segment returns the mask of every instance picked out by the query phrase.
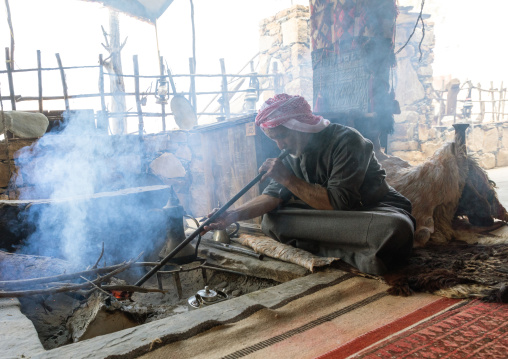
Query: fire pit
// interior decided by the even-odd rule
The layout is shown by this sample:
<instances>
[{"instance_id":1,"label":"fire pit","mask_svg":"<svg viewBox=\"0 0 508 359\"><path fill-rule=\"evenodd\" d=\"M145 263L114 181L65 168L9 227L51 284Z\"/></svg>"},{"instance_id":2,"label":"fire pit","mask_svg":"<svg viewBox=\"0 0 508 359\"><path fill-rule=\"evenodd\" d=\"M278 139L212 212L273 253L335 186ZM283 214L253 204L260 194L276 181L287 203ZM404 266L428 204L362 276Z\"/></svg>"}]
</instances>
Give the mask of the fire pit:
<instances>
[{"instance_id":1,"label":"fire pit","mask_svg":"<svg viewBox=\"0 0 508 359\"><path fill-rule=\"evenodd\" d=\"M204 265L201 261L180 266L168 266L167 270L160 271L157 276L147 282L144 287L152 292L136 292L125 297L125 291L115 290L107 291L98 289L86 297L79 293L62 293L44 296L32 296L20 299L22 312L33 322L43 346L47 350L110 333L195 310L265 288L280 284L274 280L259 278L230 270ZM123 285L123 280L113 280L118 285Z\"/></svg>"}]
</instances>

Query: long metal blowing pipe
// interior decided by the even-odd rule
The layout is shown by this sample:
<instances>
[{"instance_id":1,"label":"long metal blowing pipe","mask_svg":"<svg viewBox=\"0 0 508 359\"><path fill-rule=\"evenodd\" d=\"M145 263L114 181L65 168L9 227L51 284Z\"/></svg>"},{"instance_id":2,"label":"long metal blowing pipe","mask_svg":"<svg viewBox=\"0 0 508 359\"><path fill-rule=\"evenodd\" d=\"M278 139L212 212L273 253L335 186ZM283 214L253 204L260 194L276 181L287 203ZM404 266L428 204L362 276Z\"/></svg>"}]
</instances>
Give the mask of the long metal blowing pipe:
<instances>
[{"instance_id":1,"label":"long metal blowing pipe","mask_svg":"<svg viewBox=\"0 0 508 359\"><path fill-rule=\"evenodd\" d=\"M208 219L202 224L191 234L168 254L167 256L160 261L158 265L152 268L152 269L134 284L137 286L141 286L145 282L157 272L172 258L183 248L203 231L204 227L207 226L220 216L233 204L261 179L266 172L264 171L260 173L223 206ZM283 149L277 158L282 160L284 158L290 153Z\"/></svg>"}]
</instances>

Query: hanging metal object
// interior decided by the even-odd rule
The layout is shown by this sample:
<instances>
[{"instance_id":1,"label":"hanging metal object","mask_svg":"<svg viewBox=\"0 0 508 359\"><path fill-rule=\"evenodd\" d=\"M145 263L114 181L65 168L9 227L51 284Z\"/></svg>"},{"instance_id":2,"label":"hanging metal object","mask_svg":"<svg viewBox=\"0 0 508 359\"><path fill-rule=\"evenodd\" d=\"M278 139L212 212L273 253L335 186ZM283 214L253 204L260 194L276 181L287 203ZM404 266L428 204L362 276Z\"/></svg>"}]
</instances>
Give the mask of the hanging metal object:
<instances>
[{"instance_id":1,"label":"hanging metal object","mask_svg":"<svg viewBox=\"0 0 508 359\"><path fill-rule=\"evenodd\" d=\"M157 80L156 87L155 91L156 103L161 104L166 104L168 103L169 95L169 86L168 82L165 77L161 77L161 78Z\"/></svg>"}]
</instances>

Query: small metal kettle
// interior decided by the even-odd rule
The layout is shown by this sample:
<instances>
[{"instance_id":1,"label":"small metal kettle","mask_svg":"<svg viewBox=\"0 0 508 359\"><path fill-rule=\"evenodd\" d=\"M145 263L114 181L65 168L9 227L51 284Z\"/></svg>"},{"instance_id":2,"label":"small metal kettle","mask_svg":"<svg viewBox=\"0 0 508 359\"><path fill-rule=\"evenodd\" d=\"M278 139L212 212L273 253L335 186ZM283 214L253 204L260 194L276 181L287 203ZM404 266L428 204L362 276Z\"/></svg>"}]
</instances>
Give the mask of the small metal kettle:
<instances>
[{"instance_id":1,"label":"small metal kettle","mask_svg":"<svg viewBox=\"0 0 508 359\"><path fill-rule=\"evenodd\" d=\"M225 243L223 244L228 244L231 242L230 238L234 236L239 231L240 227L239 223L234 222L236 223L231 224L236 226L236 229L234 230L230 233L228 233L227 229L219 230L215 230L213 234L212 240L216 242Z\"/></svg>"},{"instance_id":2,"label":"small metal kettle","mask_svg":"<svg viewBox=\"0 0 508 359\"><path fill-rule=\"evenodd\" d=\"M207 305L210 305L228 299L227 294L221 291L217 290L213 290L206 286L203 290L199 290L196 294L188 299L188 304L191 309L197 309Z\"/></svg>"}]
</instances>

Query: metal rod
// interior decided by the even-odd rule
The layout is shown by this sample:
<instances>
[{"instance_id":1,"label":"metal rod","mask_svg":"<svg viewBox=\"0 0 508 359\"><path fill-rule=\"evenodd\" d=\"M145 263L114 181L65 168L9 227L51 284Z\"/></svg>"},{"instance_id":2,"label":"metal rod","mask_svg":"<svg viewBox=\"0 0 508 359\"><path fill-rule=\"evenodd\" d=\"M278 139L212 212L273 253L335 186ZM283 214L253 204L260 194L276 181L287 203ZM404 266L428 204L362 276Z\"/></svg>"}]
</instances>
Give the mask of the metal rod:
<instances>
[{"instance_id":1,"label":"metal rod","mask_svg":"<svg viewBox=\"0 0 508 359\"><path fill-rule=\"evenodd\" d=\"M151 270L135 283L136 286L140 286L150 278L183 248L195 238L203 231L205 226L207 226L212 223L215 219L219 217L233 204L251 188L258 182L259 182L266 172L264 171L260 173L250 182L223 206L202 224L190 235L169 253L166 257L161 260L159 264L151 269ZM284 150L279 154L278 159L282 159L284 158L290 153Z\"/></svg>"}]
</instances>

